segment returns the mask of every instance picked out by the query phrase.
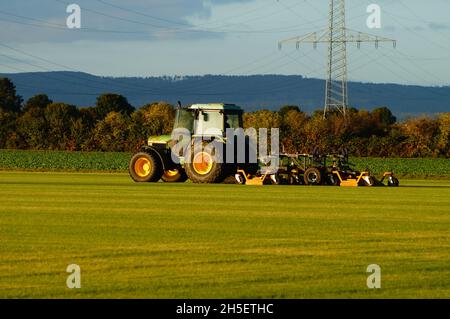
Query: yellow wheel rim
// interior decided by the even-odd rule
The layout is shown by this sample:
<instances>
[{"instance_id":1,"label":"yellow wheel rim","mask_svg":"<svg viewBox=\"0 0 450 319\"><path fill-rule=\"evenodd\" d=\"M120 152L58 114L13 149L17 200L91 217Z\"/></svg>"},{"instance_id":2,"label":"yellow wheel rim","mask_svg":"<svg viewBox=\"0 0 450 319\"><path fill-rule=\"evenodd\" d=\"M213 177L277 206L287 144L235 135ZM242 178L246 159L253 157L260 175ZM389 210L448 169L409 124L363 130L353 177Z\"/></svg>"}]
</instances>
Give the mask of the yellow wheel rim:
<instances>
[{"instance_id":1,"label":"yellow wheel rim","mask_svg":"<svg viewBox=\"0 0 450 319\"><path fill-rule=\"evenodd\" d=\"M200 152L195 155L193 161L193 167L195 172L201 175L205 175L209 173L211 171L213 164L213 160L210 154L209 154L205 152Z\"/></svg>"},{"instance_id":2,"label":"yellow wheel rim","mask_svg":"<svg viewBox=\"0 0 450 319\"><path fill-rule=\"evenodd\" d=\"M150 161L146 158L142 157L136 161L134 165L134 169L136 173L139 177L146 177L150 174L152 165Z\"/></svg>"},{"instance_id":3,"label":"yellow wheel rim","mask_svg":"<svg viewBox=\"0 0 450 319\"><path fill-rule=\"evenodd\" d=\"M168 177L174 177L179 174L179 171L176 169L172 170L168 170L164 172L164 175Z\"/></svg>"}]
</instances>

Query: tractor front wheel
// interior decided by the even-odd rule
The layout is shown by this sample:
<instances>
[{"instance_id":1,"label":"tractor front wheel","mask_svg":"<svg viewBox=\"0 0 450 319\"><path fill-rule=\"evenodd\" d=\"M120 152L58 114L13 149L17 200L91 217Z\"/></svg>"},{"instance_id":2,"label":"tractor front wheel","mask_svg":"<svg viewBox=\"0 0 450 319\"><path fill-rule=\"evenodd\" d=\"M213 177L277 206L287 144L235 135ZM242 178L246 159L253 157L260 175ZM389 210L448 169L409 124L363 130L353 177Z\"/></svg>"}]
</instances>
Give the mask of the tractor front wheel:
<instances>
[{"instance_id":1,"label":"tractor front wheel","mask_svg":"<svg viewBox=\"0 0 450 319\"><path fill-rule=\"evenodd\" d=\"M154 154L145 152L141 152L134 155L131 160L129 166L129 172L132 179L136 182L156 182L160 180L163 174L163 170L161 160Z\"/></svg>"},{"instance_id":2,"label":"tractor front wheel","mask_svg":"<svg viewBox=\"0 0 450 319\"><path fill-rule=\"evenodd\" d=\"M187 179L188 178L184 170L180 168L179 169L165 170L163 174L161 179L165 182L180 183L185 182Z\"/></svg>"}]
</instances>

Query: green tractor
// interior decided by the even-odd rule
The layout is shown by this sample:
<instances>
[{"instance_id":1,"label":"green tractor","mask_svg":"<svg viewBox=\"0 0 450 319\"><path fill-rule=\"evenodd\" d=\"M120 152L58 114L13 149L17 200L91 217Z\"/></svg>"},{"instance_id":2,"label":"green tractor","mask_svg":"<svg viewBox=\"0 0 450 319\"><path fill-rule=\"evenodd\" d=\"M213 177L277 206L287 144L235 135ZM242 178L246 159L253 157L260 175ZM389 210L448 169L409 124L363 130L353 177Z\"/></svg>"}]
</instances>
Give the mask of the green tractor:
<instances>
[{"instance_id":1,"label":"green tractor","mask_svg":"<svg viewBox=\"0 0 450 319\"><path fill-rule=\"evenodd\" d=\"M150 137L147 145L142 146L139 152L132 157L129 166L130 175L135 182L157 182L161 179L165 182L185 182L188 178L195 183L221 183L229 176L235 173L239 165L249 167L249 163L241 163L225 161L227 139L225 133L227 129L237 129L243 126L242 116L243 112L241 108L233 104L195 104L187 108L178 107L173 132L183 130L189 134L187 139L175 140L170 136Z\"/></svg>"}]
</instances>

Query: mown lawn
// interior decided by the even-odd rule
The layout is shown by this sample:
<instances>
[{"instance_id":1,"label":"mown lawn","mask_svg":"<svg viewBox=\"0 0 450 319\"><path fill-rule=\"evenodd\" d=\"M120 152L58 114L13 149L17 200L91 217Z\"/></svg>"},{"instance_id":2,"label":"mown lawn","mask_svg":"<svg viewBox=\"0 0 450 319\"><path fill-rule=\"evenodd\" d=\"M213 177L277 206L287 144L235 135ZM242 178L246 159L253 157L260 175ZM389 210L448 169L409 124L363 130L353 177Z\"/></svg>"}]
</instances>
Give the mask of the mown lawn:
<instances>
[{"instance_id":1,"label":"mown lawn","mask_svg":"<svg viewBox=\"0 0 450 319\"><path fill-rule=\"evenodd\" d=\"M230 185L158 184L135 184L124 174L0 172L0 298L314 298L450 298L450 181L401 181L403 188L356 188L267 186L257 187ZM74 263L81 266L82 289L70 290L66 287L66 266ZM382 289L368 290L366 267L370 264L380 264L382 271Z\"/></svg>"}]
</instances>

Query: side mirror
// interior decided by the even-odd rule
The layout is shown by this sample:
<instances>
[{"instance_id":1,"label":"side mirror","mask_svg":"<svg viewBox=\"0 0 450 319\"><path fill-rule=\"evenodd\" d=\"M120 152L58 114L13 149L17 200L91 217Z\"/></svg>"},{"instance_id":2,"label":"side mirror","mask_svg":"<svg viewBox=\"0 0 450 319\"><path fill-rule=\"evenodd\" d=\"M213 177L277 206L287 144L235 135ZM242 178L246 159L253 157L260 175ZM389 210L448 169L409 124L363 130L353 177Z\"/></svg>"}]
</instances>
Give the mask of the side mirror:
<instances>
[{"instance_id":1,"label":"side mirror","mask_svg":"<svg viewBox=\"0 0 450 319\"><path fill-rule=\"evenodd\" d=\"M208 113L206 113L202 112L203 117L203 121L206 122L208 122L209 121L209 117Z\"/></svg>"}]
</instances>

